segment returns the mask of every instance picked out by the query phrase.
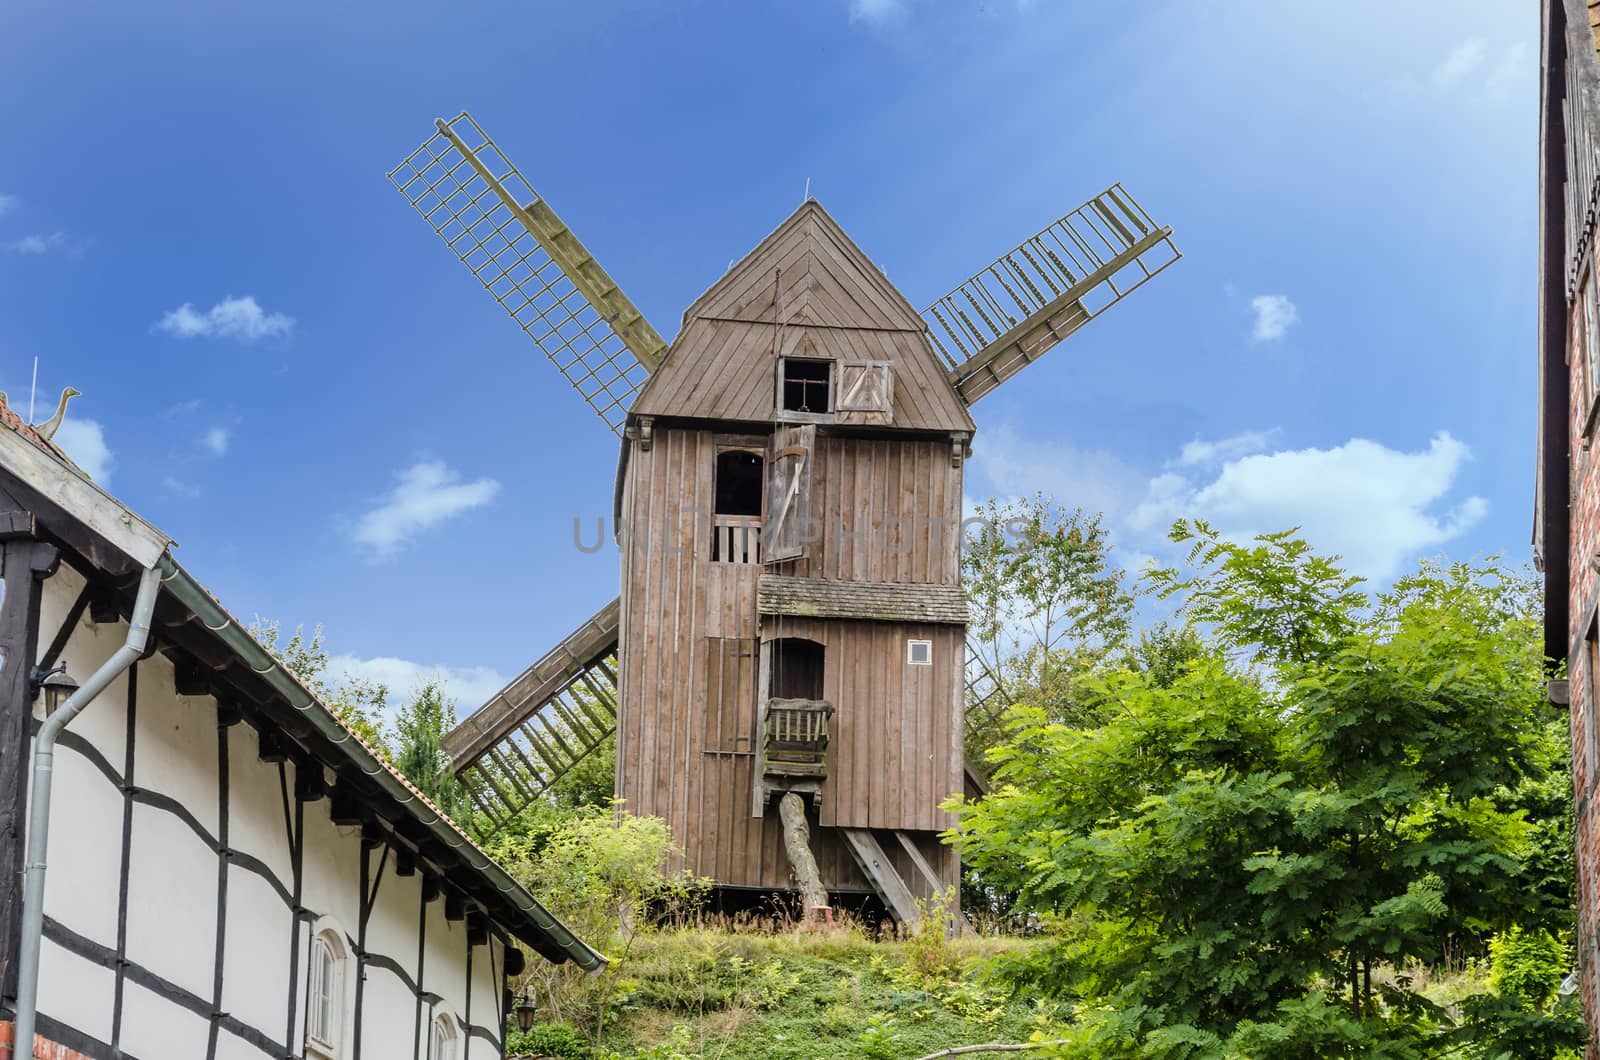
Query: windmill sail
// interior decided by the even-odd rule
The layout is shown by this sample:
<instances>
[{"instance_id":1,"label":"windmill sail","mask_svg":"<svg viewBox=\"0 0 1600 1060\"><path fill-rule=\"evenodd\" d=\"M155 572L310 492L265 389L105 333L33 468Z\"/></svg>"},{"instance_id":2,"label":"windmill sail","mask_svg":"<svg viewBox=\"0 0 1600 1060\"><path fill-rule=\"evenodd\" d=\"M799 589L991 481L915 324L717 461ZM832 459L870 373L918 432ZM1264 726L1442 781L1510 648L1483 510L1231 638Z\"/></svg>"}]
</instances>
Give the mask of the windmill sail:
<instances>
[{"instance_id":1,"label":"windmill sail","mask_svg":"<svg viewBox=\"0 0 1600 1060\"><path fill-rule=\"evenodd\" d=\"M613 600L446 735L441 744L479 813L478 830L487 835L520 812L610 737L615 730L617 705L617 652L620 600Z\"/></svg>"},{"instance_id":2,"label":"windmill sail","mask_svg":"<svg viewBox=\"0 0 1600 1060\"><path fill-rule=\"evenodd\" d=\"M436 120L437 132L388 174L392 182L614 432L620 433L629 405L665 353L666 343L588 251L465 110L452 121Z\"/></svg>"},{"instance_id":3,"label":"windmill sail","mask_svg":"<svg viewBox=\"0 0 1600 1060\"><path fill-rule=\"evenodd\" d=\"M985 396L1082 326L1181 257L1172 242L1170 227L1158 226L1118 183L1011 250L927 308L922 314L933 346L949 364L951 381L969 405Z\"/></svg>"}]
</instances>

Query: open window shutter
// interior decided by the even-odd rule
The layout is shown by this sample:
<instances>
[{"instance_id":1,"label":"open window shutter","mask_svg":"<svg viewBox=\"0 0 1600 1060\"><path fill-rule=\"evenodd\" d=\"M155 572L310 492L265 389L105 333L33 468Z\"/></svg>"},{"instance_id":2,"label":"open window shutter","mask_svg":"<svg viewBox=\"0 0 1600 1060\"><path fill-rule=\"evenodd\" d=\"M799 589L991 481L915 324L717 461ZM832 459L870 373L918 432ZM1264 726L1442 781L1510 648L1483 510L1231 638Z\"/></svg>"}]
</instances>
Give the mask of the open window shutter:
<instances>
[{"instance_id":1,"label":"open window shutter","mask_svg":"<svg viewBox=\"0 0 1600 1060\"><path fill-rule=\"evenodd\" d=\"M841 370L838 408L843 411L888 413L891 409L892 393L892 372L889 362L843 363Z\"/></svg>"},{"instance_id":2,"label":"open window shutter","mask_svg":"<svg viewBox=\"0 0 1600 1060\"><path fill-rule=\"evenodd\" d=\"M809 535L809 489L815 437L815 426L807 424L796 426L779 426L773 434L768 459L768 473L764 536L763 562L777 562L805 556Z\"/></svg>"}]
</instances>

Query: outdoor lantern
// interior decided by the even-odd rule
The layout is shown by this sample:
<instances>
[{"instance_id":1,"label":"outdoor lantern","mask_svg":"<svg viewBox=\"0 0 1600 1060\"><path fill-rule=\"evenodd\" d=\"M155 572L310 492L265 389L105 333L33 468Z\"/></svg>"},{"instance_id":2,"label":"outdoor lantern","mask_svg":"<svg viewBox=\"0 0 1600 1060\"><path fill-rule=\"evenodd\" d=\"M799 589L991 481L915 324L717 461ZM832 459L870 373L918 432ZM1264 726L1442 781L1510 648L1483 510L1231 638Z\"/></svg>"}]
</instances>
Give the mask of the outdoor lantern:
<instances>
[{"instance_id":1,"label":"outdoor lantern","mask_svg":"<svg viewBox=\"0 0 1600 1060\"><path fill-rule=\"evenodd\" d=\"M52 715L79 687L79 683L66 672L66 664L63 663L48 671L42 672L35 670L34 681L35 692L42 691L44 695L46 716Z\"/></svg>"},{"instance_id":2,"label":"outdoor lantern","mask_svg":"<svg viewBox=\"0 0 1600 1060\"><path fill-rule=\"evenodd\" d=\"M535 1020L535 1008L525 989L515 1005L515 1012L518 1028L525 1033L532 1028Z\"/></svg>"}]
</instances>

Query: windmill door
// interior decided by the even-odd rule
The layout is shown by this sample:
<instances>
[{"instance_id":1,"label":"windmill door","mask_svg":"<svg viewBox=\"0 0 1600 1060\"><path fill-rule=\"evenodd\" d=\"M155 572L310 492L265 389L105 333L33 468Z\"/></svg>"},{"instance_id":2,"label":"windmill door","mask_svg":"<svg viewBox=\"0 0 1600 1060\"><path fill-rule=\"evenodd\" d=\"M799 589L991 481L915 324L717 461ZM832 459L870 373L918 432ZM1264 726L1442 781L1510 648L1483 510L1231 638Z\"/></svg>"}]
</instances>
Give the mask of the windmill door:
<instances>
[{"instance_id":1,"label":"windmill door","mask_svg":"<svg viewBox=\"0 0 1600 1060\"><path fill-rule=\"evenodd\" d=\"M817 537L812 519L809 500L815 441L815 425L779 425L772 435L767 463L768 471L763 561L769 563L795 559L807 555L809 544Z\"/></svg>"}]
</instances>

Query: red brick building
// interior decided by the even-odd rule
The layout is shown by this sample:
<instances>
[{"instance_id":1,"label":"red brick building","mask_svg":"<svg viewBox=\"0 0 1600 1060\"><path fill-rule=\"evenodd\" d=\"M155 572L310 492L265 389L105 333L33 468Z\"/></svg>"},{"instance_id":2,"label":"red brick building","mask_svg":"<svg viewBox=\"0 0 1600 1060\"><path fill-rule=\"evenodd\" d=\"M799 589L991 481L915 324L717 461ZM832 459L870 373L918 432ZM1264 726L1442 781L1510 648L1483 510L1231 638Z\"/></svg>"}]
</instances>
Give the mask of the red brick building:
<instances>
[{"instance_id":1,"label":"red brick building","mask_svg":"<svg viewBox=\"0 0 1600 1060\"><path fill-rule=\"evenodd\" d=\"M1595 26L1600 20L1600 0L1543 0L1539 212L1539 423L1534 550L1545 579L1545 650L1553 665L1568 664L1566 679L1550 682L1552 700L1570 705L1573 746L1578 891L1577 944L1583 1002L1593 1037L1600 1041L1600 853L1600 809L1594 794L1600 781L1600 723L1596 700L1600 687L1600 276L1595 252L1597 217L1600 213L1600 57Z\"/></svg>"}]
</instances>

